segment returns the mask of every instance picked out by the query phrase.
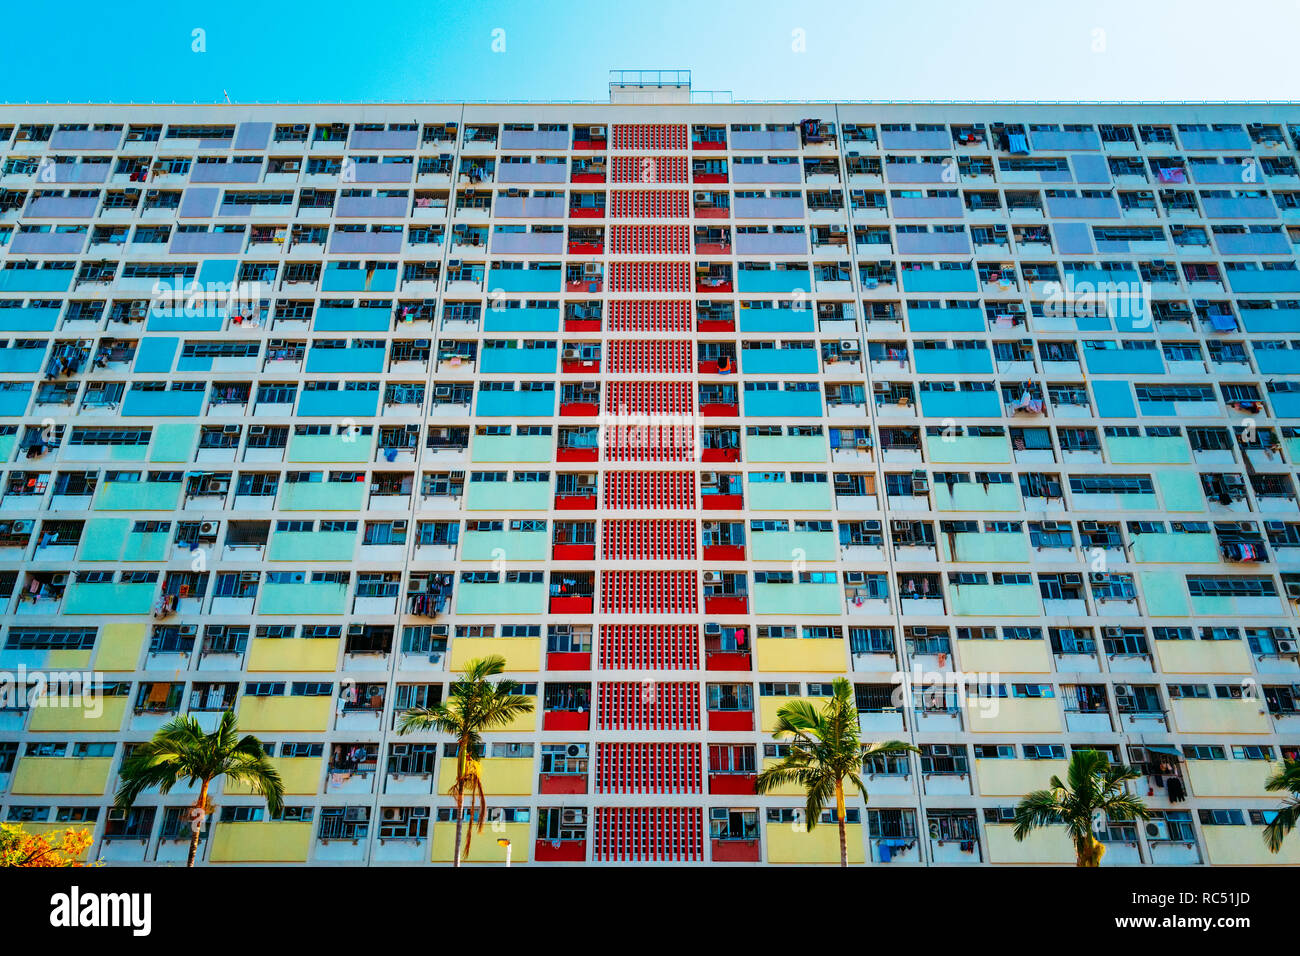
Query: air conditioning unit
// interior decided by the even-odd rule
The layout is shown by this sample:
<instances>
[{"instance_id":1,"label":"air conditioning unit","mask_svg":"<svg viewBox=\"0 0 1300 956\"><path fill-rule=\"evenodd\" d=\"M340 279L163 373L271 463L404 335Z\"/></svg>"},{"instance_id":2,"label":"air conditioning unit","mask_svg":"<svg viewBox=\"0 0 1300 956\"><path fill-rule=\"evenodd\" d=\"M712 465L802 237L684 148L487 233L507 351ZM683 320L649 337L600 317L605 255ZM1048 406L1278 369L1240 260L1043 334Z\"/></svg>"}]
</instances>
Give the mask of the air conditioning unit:
<instances>
[{"instance_id":1,"label":"air conditioning unit","mask_svg":"<svg viewBox=\"0 0 1300 956\"><path fill-rule=\"evenodd\" d=\"M413 341L413 347L419 349L428 349L432 343L427 339L418 339Z\"/></svg>"},{"instance_id":2,"label":"air conditioning unit","mask_svg":"<svg viewBox=\"0 0 1300 956\"><path fill-rule=\"evenodd\" d=\"M721 572L715 571L705 571L703 574L703 579L705 583L721 583L722 579L722 575Z\"/></svg>"},{"instance_id":3,"label":"air conditioning unit","mask_svg":"<svg viewBox=\"0 0 1300 956\"><path fill-rule=\"evenodd\" d=\"M1290 598L1300 600L1300 581L1288 581L1285 583L1287 596Z\"/></svg>"},{"instance_id":4,"label":"air conditioning unit","mask_svg":"<svg viewBox=\"0 0 1300 956\"><path fill-rule=\"evenodd\" d=\"M929 488L928 478L923 475L914 474L912 480L912 487L913 493L923 493L928 492Z\"/></svg>"},{"instance_id":5,"label":"air conditioning unit","mask_svg":"<svg viewBox=\"0 0 1300 956\"><path fill-rule=\"evenodd\" d=\"M178 635L185 637L192 637L197 635L198 625L185 625L178 628Z\"/></svg>"},{"instance_id":6,"label":"air conditioning unit","mask_svg":"<svg viewBox=\"0 0 1300 956\"><path fill-rule=\"evenodd\" d=\"M600 274L601 268L599 263L590 262L583 264L583 274L586 276L599 276Z\"/></svg>"},{"instance_id":7,"label":"air conditioning unit","mask_svg":"<svg viewBox=\"0 0 1300 956\"><path fill-rule=\"evenodd\" d=\"M17 520L12 522L11 529L11 533L16 534L30 533L34 525L34 520Z\"/></svg>"},{"instance_id":8,"label":"air conditioning unit","mask_svg":"<svg viewBox=\"0 0 1300 956\"><path fill-rule=\"evenodd\" d=\"M704 626L704 634L707 636L720 636L722 631L721 625L714 623L706 623Z\"/></svg>"},{"instance_id":9,"label":"air conditioning unit","mask_svg":"<svg viewBox=\"0 0 1300 956\"><path fill-rule=\"evenodd\" d=\"M606 132L606 128L603 126L593 126L589 128L589 135L594 139L598 139L605 138Z\"/></svg>"},{"instance_id":10,"label":"air conditioning unit","mask_svg":"<svg viewBox=\"0 0 1300 956\"><path fill-rule=\"evenodd\" d=\"M1105 584L1108 580L1108 575L1104 572L1089 572L1089 581L1093 584Z\"/></svg>"},{"instance_id":11,"label":"air conditioning unit","mask_svg":"<svg viewBox=\"0 0 1300 956\"><path fill-rule=\"evenodd\" d=\"M580 357L580 353L578 349L565 348L562 353L562 358L566 360L576 360Z\"/></svg>"},{"instance_id":12,"label":"air conditioning unit","mask_svg":"<svg viewBox=\"0 0 1300 956\"><path fill-rule=\"evenodd\" d=\"M452 390L450 386L435 386L434 393L436 397L450 397Z\"/></svg>"},{"instance_id":13,"label":"air conditioning unit","mask_svg":"<svg viewBox=\"0 0 1300 956\"><path fill-rule=\"evenodd\" d=\"M714 486L718 484L719 476L717 472L708 471L702 472L700 478L702 486Z\"/></svg>"},{"instance_id":14,"label":"air conditioning unit","mask_svg":"<svg viewBox=\"0 0 1300 956\"><path fill-rule=\"evenodd\" d=\"M400 812L398 808L392 807L385 807L382 812L384 821L397 821L400 817Z\"/></svg>"},{"instance_id":15,"label":"air conditioning unit","mask_svg":"<svg viewBox=\"0 0 1300 956\"><path fill-rule=\"evenodd\" d=\"M222 432L226 434L238 434L240 430L240 426L236 424L229 424L222 427Z\"/></svg>"},{"instance_id":16,"label":"air conditioning unit","mask_svg":"<svg viewBox=\"0 0 1300 956\"><path fill-rule=\"evenodd\" d=\"M856 340L841 340L839 344L840 352L848 354L855 354L859 352L859 346Z\"/></svg>"},{"instance_id":17,"label":"air conditioning unit","mask_svg":"<svg viewBox=\"0 0 1300 956\"><path fill-rule=\"evenodd\" d=\"M1166 820L1161 819L1159 820L1149 820L1145 826L1146 834L1149 840L1169 840L1170 836L1169 826Z\"/></svg>"},{"instance_id":18,"label":"air conditioning unit","mask_svg":"<svg viewBox=\"0 0 1300 956\"><path fill-rule=\"evenodd\" d=\"M580 825L585 823L585 810L578 808L566 808L561 811L561 824L567 826L573 826Z\"/></svg>"},{"instance_id":19,"label":"air conditioning unit","mask_svg":"<svg viewBox=\"0 0 1300 956\"><path fill-rule=\"evenodd\" d=\"M888 382L873 382L873 391L879 393L888 393L890 386Z\"/></svg>"},{"instance_id":20,"label":"air conditioning unit","mask_svg":"<svg viewBox=\"0 0 1300 956\"><path fill-rule=\"evenodd\" d=\"M449 259L447 265L449 270L455 269L459 269L462 265L462 261L457 259Z\"/></svg>"},{"instance_id":21,"label":"air conditioning unit","mask_svg":"<svg viewBox=\"0 0 1300 956\"><path fill-rule=\"evenodd\" d=\"M709 201L710 193L698 191L694 193L694 202L705 202Z\"/></svg>"},{"instance_id":22,"label":"air conditioning unit","mask_svg":"<svg viewBox=\"0 0 1300 956\"><path fill-rule=\"evenodd\" d=\"M259 579L259 572L242 572L240 575L241 582L248 583L256 583Z\"/></svg>"},{"instance_id":23,"label":"air conditioning unit","mask_svg":"<svg viewBox=\"0 0 1300 956\"><path fill-rule=\"evenodd\" d=\"M122 808L111 808L108 810L107 819L110 821L125 821L127 817L127 810Z\"/></svg>"},{"instance_id":24,"label":"air conditioning unit","mask_svg":"<svg viewBox=\"0 0 1300 956\"><path fill-rule=\"evenodd\" d=\"M580 389L584 391L595 391L600 387L596 381L584 381L580 383Z\"/></svg>"},{"instance_id":25,"label":"air conditioning unit","mask_svg":"<svg viewBox=\"0 0 1300 956\"><path fill-rule=\"evenodd\" d=\"M68 579L67 573L58 573L51 576L51 584L56 587L61 587L66 586Z\"/></svg>"},{"instance_id":26,"label":"air conditioning unit","mask_svg":"<svg viewBox=\"0 0 1300 956\"><path fill-rule=\"evenodd\" d=\"M576 482L579 487L594 487L596 483L596 476L591 474L582 474L577 476Z\"/></svg>"},{"instance_id":27,"label":"air conditioning unit","mask_svg":"<svg viewBox=\"0 0 1300 956\"><path fill-rule=\"evenodd\" d=\"M249 425L249 435L263 435L266 431L266 425Z\"/></svg>"},{"instance_id":28,"label":"air conditioning unit","mask_svg":"<svg viewBox=\"0 0 1300 956\"><path fill-rule=\"evenodd\" d=\"M1119 684L1114 685L1114 690L1117 697L1132 697L1133 695L1131 685Z\"/></svg>"},{"instance_id":29,"label":"air conditioning unit","mask_svg":"<svg viewBox=\"0 0 1300 956\"><path fill-rule=\"evenodd\" d=\"M586 754L586 745L580 744L569 744L566 749L566 753L568 756L575 757L581 756Z\"/></svg>"},{"instance_id":30,"label":"air conditioning unit","mask_svg":"<svg viewBox=\"0 0 1300 956\"><path fill-rule=\"evenodd\" d=\"M1063 583L1067 585L1080 585L1082 581L1080 573L1067 573L1063 575Z\"/></svg>"},{"instance_id":31,"label":"air conditioning unit","mask_svg":"<svg viewBox=\"0 0 1300 956\"><path fill-rule=\"evenodd\" d=\"M950 745L937 744L931 746L931 756L950 756Z\"/></svg>"},{"instance_id":32,"label":"air conditioning unit","mask_svg":"<svg viewBox=\"0 0 1300 956\"><path fill-rule=\"evenodd\" d=\"M1266 531L1272 533L1285 533L1286 526L1284 521L1267 521L1263 523Z\"/></svg>"},{"instance_id":33,"label":"air conditioning unit","mask_svg":"<svg viewBox=\"0 0 1300 956\"><path fill-rule=\"evenodd\" d=\"M400 530L404 532L407 528L407 521L405 520L392 521L392 530L396 531Z\"/></svg>"},{"instance_id":34,"label":"air conditioning unit","mask_svg":"<svg viewBox=\"0 0 1300 956\"><path fill-rule=\"evenodd\" d=\"M345 809L344 820L352 822L357 822L366 820L367 807L348 807Z\"/></svg>"},{"instance_id":35,"label":"air conditioning unit","mask_svg":"<svg viewBox=\"0 0 1300 956\"><path fill-rule=\"evenodd\" d=\"M348 634L350 637L355 636L360 636L364 635L364 624L355 623L348 626Z\"/></svg>"},{"instance_id":36,"label":"air conditioning unit","mask_svg":"<svg viewBox=\"0 0 1300 956\"><path fill-rule=\"evenodd\" d=\"M1288 654L1293 655L1297 653L1297 642L1293 640L1277 640L1276 645L1278 654Z\"/></svg>"},{"instance_id":37,"label":"air conditioning unit","mask_svg":"<svg viewBox=\"0 0 1300 956\"><path fill-rule=\"evenodd\" d=\"M219 526L219 522L215 521L200 522L199 531L199 537L215 538L218 532Z\"/></svg>"}]
</instances>

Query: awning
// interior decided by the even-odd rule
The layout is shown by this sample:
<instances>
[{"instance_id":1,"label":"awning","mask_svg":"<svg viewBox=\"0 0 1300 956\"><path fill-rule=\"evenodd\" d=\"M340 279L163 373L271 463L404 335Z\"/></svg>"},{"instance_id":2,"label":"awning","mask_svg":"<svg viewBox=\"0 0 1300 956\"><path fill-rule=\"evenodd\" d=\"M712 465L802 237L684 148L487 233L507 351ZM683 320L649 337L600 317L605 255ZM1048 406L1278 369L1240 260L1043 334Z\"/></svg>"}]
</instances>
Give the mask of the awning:
<instances>
[{"instance_id":1,"label":"awning","mask_svg":"<svg viewBox=\"0 0 1300 956\"><path fill-rule=\"evenodd\" d=\"M1183 754L1175 747L1170 745L1156 744L1141 744L1142 747L1151 752L1174 756L1181 759Z\"/></svg>"}]
</instances>

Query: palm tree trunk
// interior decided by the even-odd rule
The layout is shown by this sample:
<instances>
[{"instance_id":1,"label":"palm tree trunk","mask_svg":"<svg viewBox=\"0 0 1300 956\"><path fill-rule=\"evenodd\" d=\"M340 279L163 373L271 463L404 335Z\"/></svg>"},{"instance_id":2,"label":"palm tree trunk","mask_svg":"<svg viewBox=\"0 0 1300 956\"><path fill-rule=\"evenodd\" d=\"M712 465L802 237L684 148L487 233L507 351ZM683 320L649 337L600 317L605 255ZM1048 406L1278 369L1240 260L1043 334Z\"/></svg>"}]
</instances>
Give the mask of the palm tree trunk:
<instances>
[{"instance_id":1,"label":"palm tree trunk","mask_svg":"<svg viewBox=\"0 0 1300 956\"><path fill-rule=\"evenodd\" d=\"M187 861L187 867L191 868L195 866L198 847L202 830L202 823L206 821L201 816L198 821L199 826L193 827ZM195 806L201 814L206 814L209 780L203 780L197 802Z\"/></svg>"},{"instance_id":2,"label":"palm tree trunk","mask_svg":"<svg viewBox=\"0 0 1300 956\"><path fill-rule=\"evenodd\" d=\"M846 824L845 818L846 812L842 780L837 780L835 788L841 868L847 868L848 863L847 856L847 847Z\"/></svg>"},{"instance_id":3,"label":"palm tree trunk","mask_svg":"<svg viewBox=\"0 0 1300 956\"><path fill-rule=\"evenodd\" d=\"M457 759L456 792L456 810L455 841L453 853L453 867L458 868L461 864L461 840L463 829L463 790L460 784L464 774L465 756L469 741L463 737L458 747Z\"/></svg>"},{"instance_id":4,"label":"palm tree trunk","mask_svg":"<svg viewBox=\"0 0 1300 956\"><path fill-rule=\"evenodd\" d=\"M1106 851L1105 845L1093 836L1089 836L1076 843L1076 866L1084 868L1100 868L1102 857Z\"/></svg>"}]
</instances>

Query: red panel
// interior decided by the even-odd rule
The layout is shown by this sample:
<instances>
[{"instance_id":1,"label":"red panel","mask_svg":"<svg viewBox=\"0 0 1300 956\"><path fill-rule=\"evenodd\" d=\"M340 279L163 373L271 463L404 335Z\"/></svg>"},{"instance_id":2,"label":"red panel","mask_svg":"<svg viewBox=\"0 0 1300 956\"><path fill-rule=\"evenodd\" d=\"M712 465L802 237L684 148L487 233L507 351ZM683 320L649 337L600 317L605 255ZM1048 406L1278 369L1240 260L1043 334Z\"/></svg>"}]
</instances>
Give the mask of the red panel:
<instances>
[{"instance_id":1,"label":"red panel","mask_svg":"<svg viewBox=\"0 0 1300 956\"><path fill-rule=\"evenodd\" d=\"M543 774L539 775L539 794L585 794L587 790L587 776L583 774Z\"/></svg>"},{"instance_id":2,"label":"red panel","mask_svg":"<svg viewBox=\"0 0 1300 956\"><path fill-rule=\"evenodd\" d=\"M703 332L724 332L735 331L735 324L734 319L701 319L697 325L698 331Z\"/></svg>"},{"instance_id":3,"label":"red panel","mask_svg":"<svg viewBox=\"0 0 1300 956\"><path fill-rule=\"evenodd\" d=\"M602 245L594 243L574 242L568 242L568 250L570 254L586 254L599 255L603 254L604 250Z\"/></svg>"},{"instance_id":4,"label":"red panel","mask_svg":"<svg viewBox=\"0 0 1300 956\"><path fill-rule=\"evenodd\" d=\"M581 863L586 861L586 840L576 840L554 841L536 839L534 850L534 860L538 862L574 862Z\"/></svg>"},{"instance_id":5,"label":"red panel","mask_svg":"<svg viewBox=\"0 0 1300 956\"><path fill-rule=\"evenodd\" d=\"M566 731L587 731L590 726L590 713L586 711L581 712L567 711L545 711L543 717L543 730Z\"/></svg>"},{"instance_id":6,"label":"red panel","mask_svg":"<svg viewBox=\"0 0 1300 956\"><path fill-rule=\"evenodd\" d=\"M745 549L743 545L715 545L703 547L703 558L707 560L728 561L745 561ZM718 496L705 496L705 501L709 498Z\"/></svg>"},{"instance_id":7,"label":"red panel","mask_svg":"<svg viewBox=\"0 0 1300 956\"><path fill-rule=\"evenodd\" d=\"M709 774L709 793L725 795L755 795L755 788L756 774L725 773Z\"/></svg>"},{"instance_id":8,"label":"red panel","mask_svg":"<svg viewBox=\"0 0 1300 956\"><path fill-rule=\"evenodd\" d=\"M568 281L565 284L566 291L573 292L595 294L601 292L601 280L590 280Z\"/></svg>"},{"instance_id":9,"label":"red panel","mask_svg":"<svg viewBox=\"0 0 1300 956\"><path fill-rule=\"evenodd\" d=\"M705 462L715 462L740 461L740 450L737 448L704 448L701 453L701 460Z\"/></svg>"},{"instance_id":10,"label":"red panel","mask_svg":"<svg viewBox=\"0 0 1300 956\"><path fill-rule=\"evenodd\" d=\"M562 361L561 369L563 373L572 373L593 372L598 373L600 370L600 364L599 360L586 362L576 360Z\"/></svg>"},{"instance_id":11,"label":"red panel","mask_svg":"<svg viewBox=\"0 0 1300 956\"><path fill-rule=\"evenodd\" d=\"M598 449L578 448L562 448L557 450L557 455L556 460L560 462L593 462L598 460L599 453Z\"/></svg>"},{"instance_id":12,"label":"red panel","mask_svg":"<svg viewBox=\"0 0 1300 956\"><path fill-rule=\"evenodd\" d=\"M730 254L731 248L730 243L720 243L705 242L696 244L696 253L699 255L705 255L709 254L722 255Z\"/></svg>"},{"instance_id":13,"label":"red panel","mask_svg":"<svg viewBox=\"0 0 1300 956\"><path fill-rule=\"evenodd\" d=\"M711 857L714 862L760 862L761 855L759 841L755 840L711 840Z\"/></svg>"},{"instance_id":14,"label":"red panel","mask_svg":"<svg viewBox=\"0 0 1300 956\"><path fill-rule=\"evenodd\" d=\"M754 727L753 715L752 711L708 711L708 731L752 731Z\"/></svg>"},{"instance_id":15,"label":"red panel","mask_svg":"<svg viewBox=\"0 0 1300 956\"><path fill-rule=\"evenodd\" d=\"M700 293L730 293L734 291L732 282L726 282L708 283L696 281L696 291Z\"/></svg>"},{"instance_id":16,"label":"red panel","mask_svg":"<svg viewBox=\"0 0 1300 956\"><path fill-rule=\"evenodd\" d=\"M604 209L597 207L587 207L569 207L569 218L604 218L606 213Z\"/></svg>"},{"instance_id":17,"label":"red panel","mask_svg":"<svg viewBox=\"0 0 1300 956\"><path fill-rule=\"evenodd\" d=\"M595 544L556 544L552 550L553 558L559 560L594 560L596 551Z\"/></svg>"},{"instance_id":18,"label":"red panel","mask_svg":"<svg viewBox=\"0 0 1300 956\"><path fill-rule=\"evenodd\" d=\"M573 173L570 180L575 183L604 183L606 178L603 173ZM603 148L603 143L601 147L580 147L575 143L575 149L588 148Z\"/></svg>"},{"instance_id":19,"label":"red panel","mask_svg":"<svg viewBox=\"0 0 1300 956\"><path fill-rule=\"evenodd\" d=\"M607 149L607 140L601 139L585 140L587 139L574 139L573 146L573 150L591 150L600 151Z\"/></svg>"},{"instance_id":20,"label":"red panel","mask_svg":"<svg viewBox=\"0 0 1300 956\"><path fill-rule=\"evenodd\" d=\"M706 654L706 670L715 671L747 672L751 670L751 660L748 653L738 652L715 652Z\"/></svg>"},{"instance_id":21,"label":"red panel","mask_svg":"<svg viewBox=\"0 0 1300 956\"><path fill-rule=\"evenodd\" d=\"M693 182L698 183L728 183L728 178L726 173L694 173L692 177Z\"/></svg>"},{"instance_id":22,"label":"red panel","mask_svg":"<svg viewBox=\"0 0 1300 956\"><path fill-rule=\"evenodd\" d=\"M554 499L554 509L559 510L595 510L597 500L595 495L568 495L560 496L556 495Z\"/></svg>"},{"instance_id":23,"label":"red panel","mask_svg":"<svg viewBox=\"0 0 1300 956\"><path fill-rule=\"evenodd\" d=\"M724 142L710 140L706 141L696 141L692 143L693 150L708 151L724 151L728 145Z\"/></svg>"},{"instance_id":24,"label":"red panel","mask_svg":"<svg viewBox=\"0 0 1300 956\"><path fill-rule=\"evenodd\" d=\"M722 510L744 510L743 494L707 494L701 496L701 510L711 511Z\"/></svg>"},{"instance_id":25,"label":"red panel","mask_svg":"<svg viewBox=\"0 0 1300 956\"><path fill-rule=\"evenodd\" d=\"M564 321L564 327L566 331L601 331L601 319L572 319L566 318Z\"/></svg>"},{"instance_id":26,"label":"red panel","mask_svg":"<svg viewBox=\"0 0 1300 956\"><path fill-rule=\"evenodd\" d=\"M738 417L739 413L739 404L714 403L700 405L700 415L703 417Z\"/></svg>"},{"instance_id":27,"label":"red panel","mask_svg":"<svg viewBox=\"0 0 1300 956\"><path fill-rule=\"evenodd\" d=\"M591 652L548 652L546 666L548 670L559 671L586 671L591 669Z\"/></svg>"},{"instance_id":28,"label":"red panel","mask_svg":"<svg viewBox=\"0 0 1300 956\"><path fill-rule=\"evenodd\" d=\"M717 595L706 595L704 602L706 614L748 614L747 596Z\"/></svg>"},{"instance_id":29,"label":"red panel","mask_svg":"<svg viewBox=\"0 0 1300 956\"><path fill-rule=\"evenodd\" d=\"M721 209L713 207L707 208L696 208L693 212L694 218L699 219L725 219L730 217L730 210L725 208Z\"/></svg>"},{"instance_id":30,"label":"red panel","mask_svg":"<svg viewBox=\"0 0 1300 956\"><path fill-rule=\"evenodd\" d=\"M574 417L593 417L599 414L599 406L594 403L575 403L560 404L560 415Z\"/></svg>"},{"instance_id":31,"label":"red panel","mask_svg":"<svg viewBox=\"0 0 1300 956\"><path fill-rule=\"evenodd\" d=\"M551 597L549 605L550 614L592 614L594 609L594 597L572 596L570 597Z\"/></svg>"}]
</instances>

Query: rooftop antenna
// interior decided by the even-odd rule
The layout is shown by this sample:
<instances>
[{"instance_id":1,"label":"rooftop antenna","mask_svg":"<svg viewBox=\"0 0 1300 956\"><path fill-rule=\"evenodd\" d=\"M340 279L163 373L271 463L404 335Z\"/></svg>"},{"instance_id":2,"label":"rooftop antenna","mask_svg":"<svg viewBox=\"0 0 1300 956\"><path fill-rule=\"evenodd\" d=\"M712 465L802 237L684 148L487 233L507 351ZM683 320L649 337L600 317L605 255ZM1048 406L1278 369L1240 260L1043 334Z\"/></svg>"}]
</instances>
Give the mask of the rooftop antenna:
<instances>
[{"instance_id":1,"label":"rooftop antenna","mask_svg":"<svg viewBox=\"0 0 1300 956\"><path fill-rule=\"evenodd\" d=\"M229 104L231 101L228 93L224 88L223 90L223 94L225 97L226 102Z\"/></svg>"}]
</instances>

